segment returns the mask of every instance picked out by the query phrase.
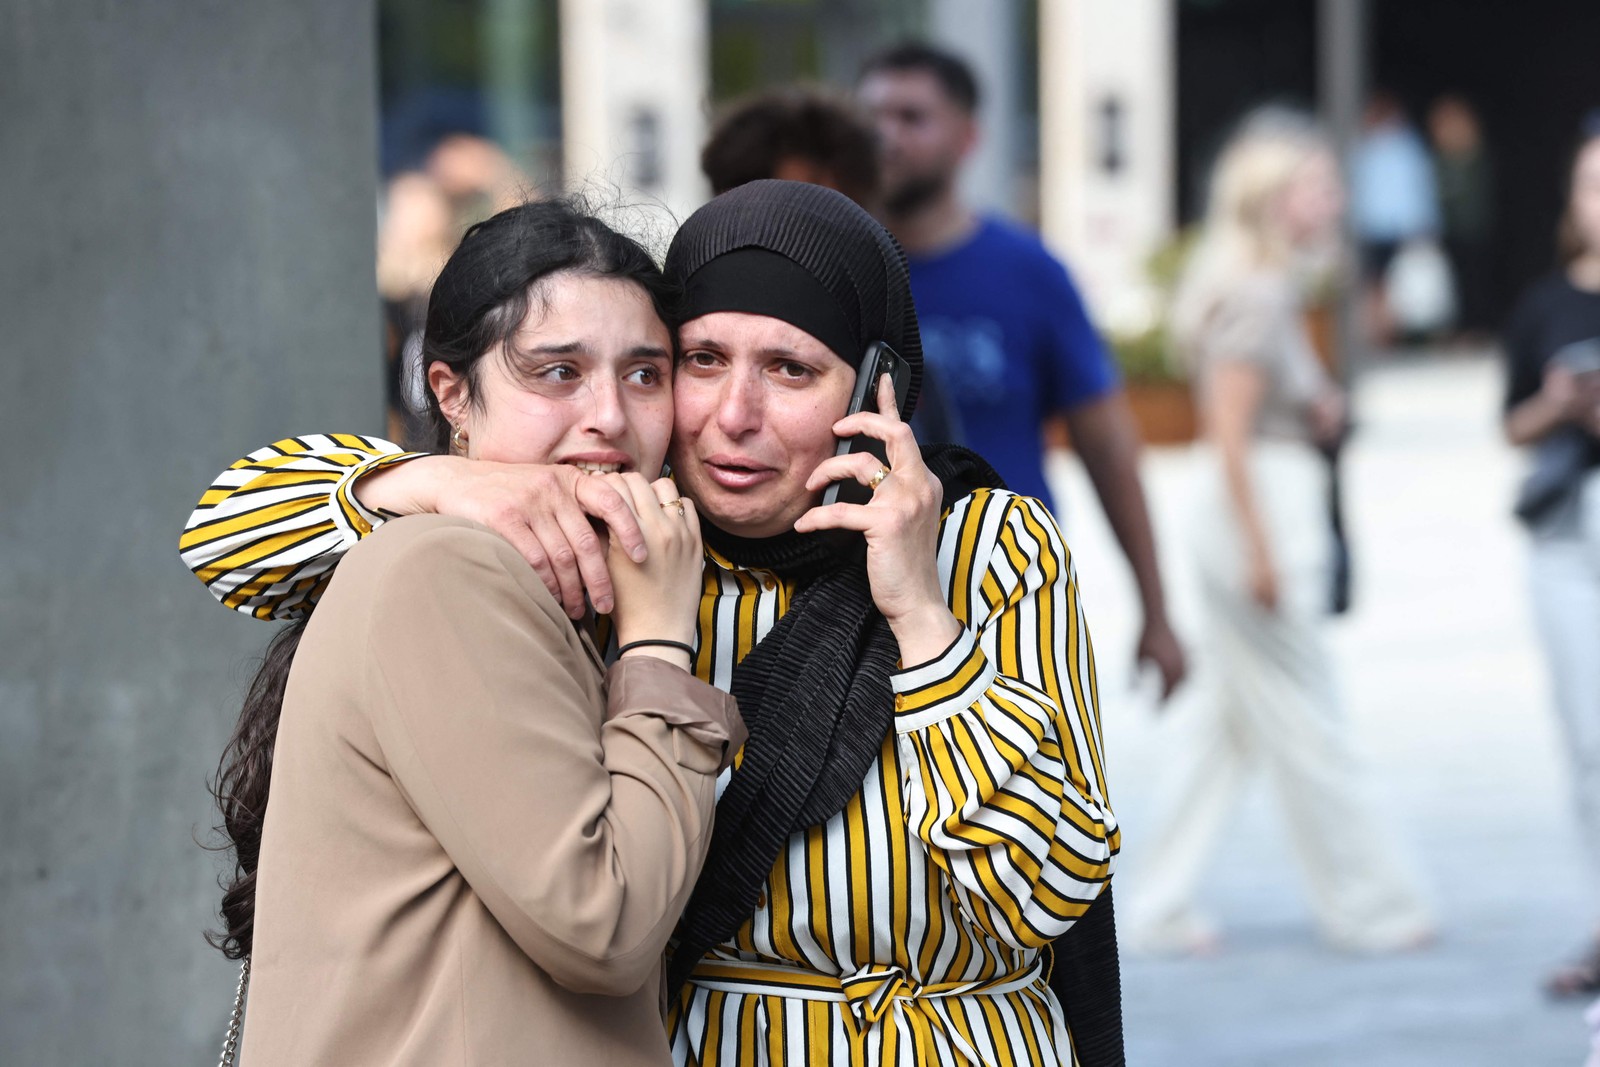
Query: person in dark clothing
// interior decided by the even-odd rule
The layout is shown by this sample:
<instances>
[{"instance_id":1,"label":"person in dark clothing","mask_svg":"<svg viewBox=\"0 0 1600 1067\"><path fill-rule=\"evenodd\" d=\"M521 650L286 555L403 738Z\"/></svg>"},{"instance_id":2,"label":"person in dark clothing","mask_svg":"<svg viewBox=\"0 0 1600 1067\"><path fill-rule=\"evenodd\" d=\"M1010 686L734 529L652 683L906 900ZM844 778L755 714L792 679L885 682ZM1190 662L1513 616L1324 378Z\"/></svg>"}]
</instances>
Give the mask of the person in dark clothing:
<instances>
[{"instance_id":1,"label":"person in dark clothing","mask_svg":"<svg viewBox=\"0 0 1600 1067\"><path fill-rule=\"evenodd\" d=\"M1054 506L1044 472L1042 430L1047 419L1062 416L1138 585L1144 618L1135 657L1159 671L1164 699L1182 682L1187 670L1183 649L1169 621L1153 532L1138 470L1140 439L1117 372L1066 269L1033 234L1004 219L977 213L961 199L956 180L977 139L978 82L966 62L948 52L915 42L894 47L866 61L857 92L876 122L883 155L885 224L906 249L930 367L943 373L966 443L990 460L1015 490Z\"/></svg>"},{"instance_id":2,"label":"person in dark clothing","mask_svg":"<svg viewBox=\"0 0 1600 1067\"><path fill-rule=\"evenodd\" d=\"M1600 470L1600 124L1592 124L1576 155L1561 236L1561 269L1535 283L1519 300L1505 334L1508 380L1503 426L1511 443L1535 448L1534 463L1518 501L1517 513L1530 528L1530 581L1535 613L1567 746L1583 839L1596 875L1600 875L1600 656ZM1600 993L1600 932L1598 928L1581 955L1549 976L1546 991L1557 996Z\"/></svg>"},{"instance_id":3,"label":"person in dark clothing","mask_svg":"<svg viewBox=\"0 0 1600 1067\"><path fill-rule=\"evenodd\" d=\"M838 190L871 212L876 210L881 185L874 132L849 102L818 88L791 86L738 101L721 116L701 152L701 166L716 195L752 181L770 178L802 181Z\"/></svg>"},{"instance_id":4,"label":"person in dark clothing","mask_svg":"<svg viewBox=\"0 0 1600 1067\"><path fill-rule=\"evenodd\" d=\"M1428 127L1433 153L1444 246L1451 265L1457 290L1457 329L1468 336L1488 330L1496 320L1494 301L1494 187L1492 167L1477 115L1469 103L1461 97L1448 94L1435 101L1428 115Z\"/></svg>"}]
</instances>

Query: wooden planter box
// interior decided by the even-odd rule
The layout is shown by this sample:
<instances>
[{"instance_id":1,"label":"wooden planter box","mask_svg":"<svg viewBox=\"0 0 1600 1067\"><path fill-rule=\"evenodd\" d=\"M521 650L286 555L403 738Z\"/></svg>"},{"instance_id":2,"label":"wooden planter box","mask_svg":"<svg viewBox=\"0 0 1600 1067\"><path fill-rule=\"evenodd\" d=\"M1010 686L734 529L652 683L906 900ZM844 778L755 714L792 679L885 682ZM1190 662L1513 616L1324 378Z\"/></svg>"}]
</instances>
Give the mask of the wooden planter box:
<instances>
[{"instance_id":1,"label":"wooden planter box","mask_svg":"<svg viewBox=\"0 0 1600 1067\"><path fill-rule=\"evenodd\" d=\"M1197 413L1189 386L1181 382L1158 382L1131 380L1124 383L1124 394L1144 445L1173 445L1190 443L1196 438L1198 431ZM1065 419L1055 417L1045 423L1044 436L1046 448L1070 450L1072 446Z\"/></svg>"},{"instance_id":2,"label":"wooden planter box","mask_svg":"<svg viewBox=\"0 0 1600 1067\"><path fill-rule=\"evenodd\" d=\"M1198 432L1196 407L1188 384L1179 382L1128 381L1125 385L1125 394L1144 443L1148 445L1172 445L1193 442Z\"/></svg>"}]
</instances>

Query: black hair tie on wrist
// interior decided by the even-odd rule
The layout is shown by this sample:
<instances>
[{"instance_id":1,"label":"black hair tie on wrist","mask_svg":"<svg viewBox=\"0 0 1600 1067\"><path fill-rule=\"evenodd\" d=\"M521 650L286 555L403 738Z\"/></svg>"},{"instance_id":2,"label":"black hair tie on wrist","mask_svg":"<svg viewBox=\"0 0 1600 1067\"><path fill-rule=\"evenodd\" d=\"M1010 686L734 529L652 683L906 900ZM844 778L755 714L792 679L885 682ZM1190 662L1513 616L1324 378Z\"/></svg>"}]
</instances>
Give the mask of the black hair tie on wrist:
<instances>
[{"instance_id":1,"label":"black hair tie on wrist","mask_svg":"<svg viewBox=\"0 0 1600 1067\"><path fill-rule=\"evenodd\" d=\"M644 647L666 647L680 650L694 659L694 648L687 643L664 639L645 639L627 643L618 648L617 653L619 658L624 654L631 650Z\"/></svg>"}]
</instances>

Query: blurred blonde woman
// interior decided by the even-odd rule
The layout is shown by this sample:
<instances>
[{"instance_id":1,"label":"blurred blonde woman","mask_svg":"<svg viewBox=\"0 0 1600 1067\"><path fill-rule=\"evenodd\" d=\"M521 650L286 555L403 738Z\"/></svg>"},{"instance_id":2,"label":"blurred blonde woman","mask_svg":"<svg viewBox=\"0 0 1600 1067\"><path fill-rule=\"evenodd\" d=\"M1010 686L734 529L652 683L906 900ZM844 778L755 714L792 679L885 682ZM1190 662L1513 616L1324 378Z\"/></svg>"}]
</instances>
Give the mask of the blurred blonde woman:
<instances>
[{"instance_id":1,"label":"blurred blonde woman","mask_svg":"<svg viewBox=\"0 0 1600 1067\"><path fill-rule=\"evenodd\" d=\"M1319 364L1304 326L1304 299L1309 283L1336 263L1344 195L1337 162L1328 142L1306 117L1274 109L1249 117L1217 160L1203 230L1173 308L1173 336L1192 369L1201 418L1192 531L1205 607L1214 695L1174 727L1189 734L1173 747L1169 802L1130 909L1131 943L1148 951L1207 952L1219 946L1219 933L1194 907L1194 892L1250 772L1259 764L1270 770L1319 927L1329 942L1348 951L1382 952L1419 946L1431 938L1432 919L1390 840L1388 819L1362 796L1360 771L1346 735L1323 631L1332 580L1332 538L1327 509L1328 467L1318 447L1339 437L1345 426L1345 396Z\"/></svg>"}]
</instances>

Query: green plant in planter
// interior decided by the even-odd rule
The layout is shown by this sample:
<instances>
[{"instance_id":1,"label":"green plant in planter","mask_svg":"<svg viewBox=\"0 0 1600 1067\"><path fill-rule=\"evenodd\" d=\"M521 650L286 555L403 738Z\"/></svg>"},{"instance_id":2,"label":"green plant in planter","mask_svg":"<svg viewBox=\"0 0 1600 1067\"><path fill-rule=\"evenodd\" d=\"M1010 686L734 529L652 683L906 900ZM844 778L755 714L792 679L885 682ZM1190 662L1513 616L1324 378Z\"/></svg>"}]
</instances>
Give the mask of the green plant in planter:
<instances>
[{"instance_id":1,"label":"green plant in planter","mask_svg":"<svg viewBox=\"0 0 1600 1067\"><path fill-rule=\"evenodd\" d=\"M1127 382L1181 383L1186 380L1170 353L1170 339L1165 325L1157 325L1136 334L1113 335L1108 339L1113 355L1124 378Z\"/></svg>"},{"instance_id":2,"label":"green plant in planter","mask_svg":"<svg viewBox=\"0 0 1600 1067\"><path fill-rule=\"evenodd\" d=\"M1150 324L1142 330L1109 334L1108 341L1113 355L1126 381L1133 383L1181 384L1187 381L1187 377L1172 348L1167 323L1171 302L1182 270L1194 243L1195 233L1192 228L1178 232L1151 252L1143 265L1155 299Z\"/></svg>"}]
</instances>

